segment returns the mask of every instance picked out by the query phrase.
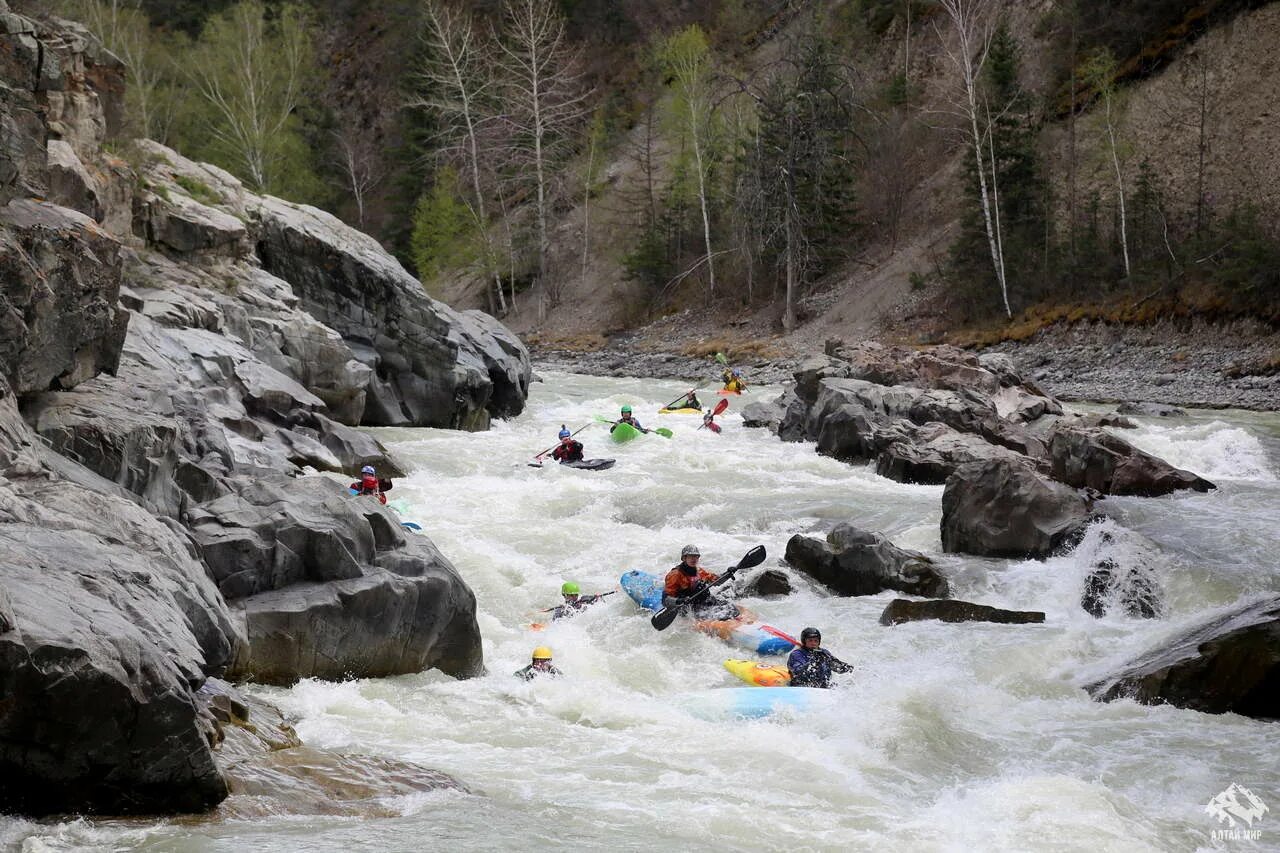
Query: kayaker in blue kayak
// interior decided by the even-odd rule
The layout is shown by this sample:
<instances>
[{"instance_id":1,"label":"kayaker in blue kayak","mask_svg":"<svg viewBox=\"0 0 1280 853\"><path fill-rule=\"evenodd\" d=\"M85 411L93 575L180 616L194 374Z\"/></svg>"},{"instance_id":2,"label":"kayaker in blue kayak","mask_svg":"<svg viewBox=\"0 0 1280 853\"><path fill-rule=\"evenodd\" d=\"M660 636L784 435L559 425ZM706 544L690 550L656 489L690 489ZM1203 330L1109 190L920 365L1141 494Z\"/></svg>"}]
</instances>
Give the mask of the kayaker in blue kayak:
<instances>
[{"instance_id":1,"label":"kayaker in blue kayak","mask_svg":"<svg viewBox=\"0 0 1280 853\"><path fill-rule=\"evenodd\" d=\"M790 686L801 687L830 688L832 673L845 673L853 671L853 667L837 659L826 649L821 648L821 633L817 628L807 627L802 630L800 637L801 645L790 653L787 663L791 678Z\"/></svg>"},{"instance_id":2,"label":"kayaker in blue kayak","mask_svg":"<svg viewBox=\"0 0 1280 853\"><path fill-rule=\"evenodd\" d=\"M550 611L552 620L573 616L587 607L600 601L609 593L581 596L579 583L570 581L564 583L561 588L564 603Z\"/></svg>"},{"instance_id":3,"label":"kayaker in blue kayak","mask_svg":"<svg viewBox=\"0 0 1280 853\"><path fill-rule=\"evenodd\" d=\"M618 421L614 423L610 430L611 433L616 430L619 424L627 424L640 432L648 434L649 430L643 428L639 420L634 417L632 413L632 408L629 404L621 407L621 415Z\"/></svg>"},{"instance_id":4,"label":"kayaker in blue kayak","mask_svg":"<svg viewBox=\"0 0 1280 853\"><path fill-rule=\"evenodd\" d=\"M669 571L664 578L663 607L686 607L696 619L703 620L733 619L739 615L738 607L711 594L708 586L718 580L719 576L699 567L700 551L696 545L687 545L682 548L680 564Z\"/></svg>"},{"instance_id":5,"label":"kayaker in blue kayak","mask_svg":"<svg viewBox=\"0 0 1280 853\"><path fill-rule=\"evenodd\" d=\"M531 664L513 674L517 677L529 681L541 676L562 676L562 672L552 664L552 650L544 645L533 649Z\"/></svg>"},{"instance_id":6,"label":"kayaker in blue kayak","mask_svg":"<svg viewBox=\"0 0 1280 853\"><path fill-rule=\"evenodd\" d=\"M556 447L552 453L552 457L562 464L583 461L583 444L573 439L572 434L563 424L558 434L560 445Z\"/></svg>"}]
</instances>

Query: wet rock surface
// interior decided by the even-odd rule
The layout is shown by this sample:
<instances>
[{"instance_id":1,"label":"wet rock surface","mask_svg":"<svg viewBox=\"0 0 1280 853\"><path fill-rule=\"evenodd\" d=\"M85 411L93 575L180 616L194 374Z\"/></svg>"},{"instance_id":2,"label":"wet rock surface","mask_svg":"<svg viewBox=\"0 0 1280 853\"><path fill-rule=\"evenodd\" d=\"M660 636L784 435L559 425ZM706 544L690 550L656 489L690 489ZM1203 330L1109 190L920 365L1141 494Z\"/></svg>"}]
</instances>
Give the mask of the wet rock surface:
<instances>
[{"instance_id":1,"label":"wet rock surface","mask_svg":"<svg viewBox=\"0 0 1280 853\"><path fill-rule=\"evenodd\" d=\"M879 534L862 530L846 523L840 523L830 532L825 540L797 535L788 540L785 557L789 565L819 581L839 595L850 596L873 595L888 589L928 597L947 597L950 593L949 582L936 569L932 560L921 553L899 548Z\"/></svg>"},{"instance_id":2,"label":"wet rock surface","mask_svg":"<svg viewBox=\"0 0 1280 853\"><path fill-rule=\"evenodd\" d=\"M1271 595L1241 606L1201 624L1143 654L1111 676L1086 686L1093 697L1101 701L1129 698L1147 704L1165 703L1208 713L1233 713L1270 720L1280 719L1280 597Z\"/></svg>"},{"instance_id":3,"label":"wet rock surface","mask_svg":"<svg viewBox=\"0 0 1280 853\"><path fill-rule=\"evenodd\" d=\"M1045 613L1037 611L1012 611L960 600L915 601L895 598L883 611L879 620L881 625L890 626L911 622L933 620L953 623L964 622L987 622L1001 624L1037 624L1045 622Z\"/></svg>"}]
</instances>

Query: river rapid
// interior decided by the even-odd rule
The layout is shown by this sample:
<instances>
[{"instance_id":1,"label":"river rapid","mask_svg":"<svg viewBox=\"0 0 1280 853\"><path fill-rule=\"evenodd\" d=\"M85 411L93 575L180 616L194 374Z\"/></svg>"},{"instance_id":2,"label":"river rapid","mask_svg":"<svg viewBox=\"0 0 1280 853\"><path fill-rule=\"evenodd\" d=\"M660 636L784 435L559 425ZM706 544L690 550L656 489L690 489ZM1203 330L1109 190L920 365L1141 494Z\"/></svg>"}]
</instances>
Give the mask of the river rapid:
<instances>
[{"instance_id":1,"label":"river rapid","mask_svg":"<svg viewBox=\"0 0 1280 853\"><path fill-rule=\"evenodd\" d=\"M335 684L306 681L290 689L256 689L296 719L299 735L316 746L402 758L453 774L472 790L407 796L391 803L399 818L296 817L250 820L0 822L0 845L24 850L353 851L576 849L645 850L1124 850L1280 849L1280 768L1276 723L1128 703L1096 704L1081 687L1153 644L1245 598L1280 589L1280 414L1201 412L1123 432L1135 444L1217 482L1219 491L1157 499L1109 499L1103 506L1112 517L1071 555L1035 563L942 556L939 535L941 487L902 485L743 426L733 409L723 417L723 435L697 430L698 418L648 415L686 389L678 384L552 373L534 387L526 414L480 435L438 430L380 430L377 435L415 468L393 491L476 591L488 676L459 683L437 673ZM791 632L818 625L828 648L858 668L811 711L748 721L710 713L688 694L740 685L719 664L747 655L680 625L658 634L623 593L539 634L521 627L556 602L561 582L576 579L587 593L612 590L625 569L667 570L687 542L700 545L704 566L718 572L760 543L776 566L789 537L846 520L938 557L961 599L1047 613L1043 626L920 623L881 628L877 617L894 594L838 599L802 577L788 599L746 601L764 621ZM1083 579L1099 557L1153 566L1165 592L1165 619L1092 618L1078 605ZM588 457L617 457L613 470L592 472L524 465L566 422L572 430L629 402L647 426L669 426L676 438L646 437L615 447L598 424L580 434ZM1205 804L1235 781L1270 805L1256 841L1217 841ZM566 678L527 684L510 677L545 642Z\"/></svg>"}]
</instances>

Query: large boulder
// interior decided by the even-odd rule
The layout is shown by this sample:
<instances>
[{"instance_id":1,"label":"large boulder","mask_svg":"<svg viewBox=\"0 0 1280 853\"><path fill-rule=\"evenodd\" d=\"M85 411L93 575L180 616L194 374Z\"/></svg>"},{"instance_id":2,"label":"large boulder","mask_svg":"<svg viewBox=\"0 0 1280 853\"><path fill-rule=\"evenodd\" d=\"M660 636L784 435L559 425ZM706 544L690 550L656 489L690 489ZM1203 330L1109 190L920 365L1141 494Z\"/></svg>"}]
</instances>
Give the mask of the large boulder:
<instances>
[{"instance_id":1,"label":"large boulder","mask_svg":"<svg viewBox=\"0 0 1280 853\"><path fill-rule=\"evenodd\" d=\"M459 678L476 674L483 668L473 592L427 538L405 532L392 512L371 499L352 499L341 484L322 477L257 481L235 480L238 491L192 509L187 520L201 555L222 592L245 617L249 641L247 658L238 663L234 675L263 683L290 684L302 678L378 677L416 672L434 667Z\"/></svg>"},{"instance_id":2,"label":"large boulder","mask_svg":"<svg viewBox=\"0 0 1280 853\"><path fill-rule=\"evenodd\" d=\"M1043 558L1078 540L1091 516L1086 500L1070 488L1043 478L1027 464L1014 460L997 458L961 466L947 479L942 500L941 536L944 550L992 557Z\"/></svg>"},{"instance_id":3,"label":"large boulder","mask_svg":"<svg viewBox=\"0 0 1280 853\"><path fill-rule=\"evenodd\" d=\"M475 312L463 316L430 298L416 281L374 240L318 209L266 197L254 200L253 213L257 221L257 254L265 270L289 282L307 312L338 332L373 373L362 419L365 424L448 427L486 429L490 416L511 417L522 411L531 375L527 350L494 319Z\"/></svg>"},{"instance_id":4,"label":"large boulder","mask_svg":"<svg viewBox=\"0 0 1280 853\"><path fill-rule=\"evenodd\" d=\"M17 395L73 386L103 372L115 371L129 316L117 306L121 274L119 245L89 218L75 211L42 202L16 199L0 210L0 369Z\"/></svg>"},{"instance_id":5,"label":"large boulder","mask_svg":"<svg viewBox=\"0 0 1280 853\"><path fill-rule=\"evenodd\" d=\"M960 600L939 600L917 601L896 598L883 611L879 619L880 625L891 626L908 622L934 620L952 623L979 621L1002 624L1037 624L1045 622L1045 613L1037 611L1011 611Z\"/></svg>"},{"instance_id":6,"label":"large boulder","mask_svg":"<svg viewBox=\"0 0 1280 853\"><path fill-rule=\"evenodd\" d=\"M1100 429L1058 428L1052 434L1049 449L1052 476L1063 483L1078 488L1091 488L1103 494L1128 495L1151 497L1186 489L1203 492L1216 488L1213 484L1189 471L1175 468L1162 460L1138 449L1122 439Z\"/></svg>"},{"instance_id":7,"label":"large boulder","mask_svg":"<svg viewBox=\"0 0 1280 853\"><path fill-rule=\"evenodd\" d=\"M146 813L205 810L224 798L227 789L213 761L211 734L193 694L208 674L228 665L245 639L183 537L126 499L89 490L71 481L26 477L19 486L0 477L0 644L0 799L8 810L37 814L64 812Z\"/></svg>"},{"instance_id":8,"label":"large boulder","mask_svg":"<svg viewBox=\"0 0 1280 853\"><path fill-rule=\"evenodd\" d=\"M1102 702L1128 697L1147 704L1165 703L1208 713L1234 713L1269 720L1280 718L1280 596L1272 594L1262 599L1240 605L1232 611L1210 619L1142 655L1110 677L1087 686L1090 693Z\"/></svg>"},{"instance_id":9,"label":"large boulder","mask_svg":"<svg viewBox=\"0 0 1280 853\"><path fill-rule=\"evenodd\" d=\"M897 547L880 534L865 531L846 523L840 523L829 533L826 541L795 534L787 543L785 559L789 565L821 582L839 595L848 596L874 595L887 589L927 597L947 597L950 593L948 581L936 569L932 560L922 554Z\"/></svg>"},{"instance_id":10,"label":"large boulder","mask_svg":"<svg viewBox=\"0 0 1280 853\"><path fill-rule=\"evenodd\" d=\"M791 594L793 589L791 581L786 573L776 569L766 569L747 578L740 593L745 596L756 596L764 598L770 598L783 597Z\"/></svg>"},{"instance_id":11,"label":"large boulder","mask_svg":"<svg viewBox=\"0 0 1280 853\"><path fill-rule=\"evenodd\" d=\"M952 473L963 464L995 458L1020 459L1020 453L993 444L978 436L958 432L941 423L931 423L920 427L908 424L900 425L901 438L893 441L876 457L876 473L898 482L920 484L943 484Z\"/></svg>"}]
</instances>

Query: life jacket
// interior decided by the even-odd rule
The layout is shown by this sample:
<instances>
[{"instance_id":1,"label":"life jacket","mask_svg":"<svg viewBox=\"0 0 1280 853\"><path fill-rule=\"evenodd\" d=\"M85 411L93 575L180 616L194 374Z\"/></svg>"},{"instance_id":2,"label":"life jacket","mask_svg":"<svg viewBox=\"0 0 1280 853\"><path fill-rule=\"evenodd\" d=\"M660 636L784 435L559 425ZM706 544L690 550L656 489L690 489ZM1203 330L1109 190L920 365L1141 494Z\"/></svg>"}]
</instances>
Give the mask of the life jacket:
<instances>
[{"instance_id":1,"label":"life jacket","mask_svg":"<svg viewBox=\"0 0 1280 853\"><path fill-rule=\"evenodd\" d=\"M583 457L583 445L579 442L575 440L571 440L567 445L562 443L556 447L552 454L553 458L562 463L569 462L581 461Z\"/></svg>"},{"instance_id":2,"label":"life jacket","mask_svg":"<svg viewBox=\"0 0 1280 853\"><path fill-rule=\"evenodd\" d=\"M832 672L848 672L852 668L835 658L823 648L811 649L800 647L792 651L788 658L788 667L791 677L790 685L794 687L807 687L830 688Z\"/></svg>"},{"instance_id":3,"label":"life jacket","mask_svg":"<svg viewBox=\"0 0 1280 853\"><path fill-rule=\"evenodd\" d=\"M719 576L699 568L696 575L691 576L684 573L682 564L670 570L665 577L664 588L664 595L668 597L681 598L687 597L695 592L699 581L709 584L717 580Z\"/></svg>"}]
</instances>

